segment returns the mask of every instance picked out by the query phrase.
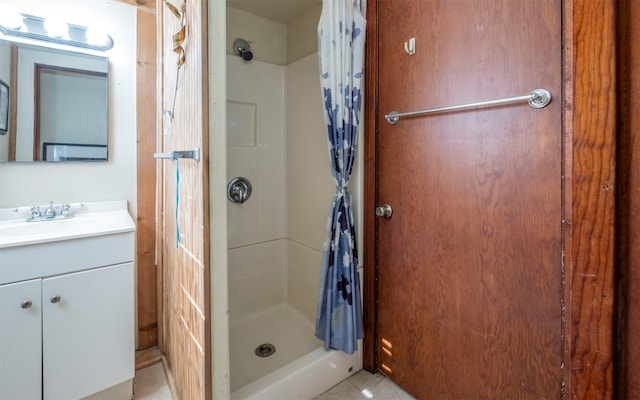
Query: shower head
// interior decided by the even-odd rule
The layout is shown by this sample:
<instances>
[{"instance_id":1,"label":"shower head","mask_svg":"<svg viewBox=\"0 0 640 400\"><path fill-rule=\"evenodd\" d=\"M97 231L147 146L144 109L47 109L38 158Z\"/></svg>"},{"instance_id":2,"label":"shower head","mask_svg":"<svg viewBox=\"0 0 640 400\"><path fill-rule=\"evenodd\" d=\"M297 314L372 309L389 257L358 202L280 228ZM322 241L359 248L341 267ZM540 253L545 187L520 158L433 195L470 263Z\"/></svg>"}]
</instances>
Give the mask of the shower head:
<instances>
[{"instance_id":1,"label":"shower head","mask_svg":"<svg viewBox=\"0 0 640 400\"><path fill-rule=\"evenodd\" d=\"M243 58L243 60L248 61L252 60L254 54L251 52L251 48L250 43L243 39L239 38L234 41L233 46L234 53L239 56Z\"/></svg>"}]
</instances>

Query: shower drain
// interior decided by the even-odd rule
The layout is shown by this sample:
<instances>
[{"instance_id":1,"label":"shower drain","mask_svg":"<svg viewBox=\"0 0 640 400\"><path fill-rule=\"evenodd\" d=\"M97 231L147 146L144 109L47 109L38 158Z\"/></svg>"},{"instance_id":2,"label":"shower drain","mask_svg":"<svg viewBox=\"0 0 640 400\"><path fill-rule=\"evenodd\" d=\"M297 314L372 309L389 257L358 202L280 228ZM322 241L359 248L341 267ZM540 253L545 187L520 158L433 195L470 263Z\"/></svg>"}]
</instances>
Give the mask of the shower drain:
<instances>
[{"instance_id":1,"label":"shower drain","mask_svg":"<svg viewBox=\"0 0 640 400\"><path fill-rule=\"evenodd\" d=\"M275 353L276 349L274 345L269 343L264 343L256 347L255 352L256 355L263 358L269 357Z\"/></svg>"}]
</instances>

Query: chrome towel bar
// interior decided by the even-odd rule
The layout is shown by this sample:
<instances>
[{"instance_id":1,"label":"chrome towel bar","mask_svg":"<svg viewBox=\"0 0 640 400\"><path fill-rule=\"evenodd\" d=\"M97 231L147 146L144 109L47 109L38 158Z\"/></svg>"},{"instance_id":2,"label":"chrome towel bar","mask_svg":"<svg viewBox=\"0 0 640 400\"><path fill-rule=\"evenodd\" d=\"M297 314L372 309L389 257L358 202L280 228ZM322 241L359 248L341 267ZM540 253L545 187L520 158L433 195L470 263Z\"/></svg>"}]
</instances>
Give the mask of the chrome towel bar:
<instances>
[{"instance_id":1,"label":"chrome towel bar","mask_svg":"<svg viewBox=\"0 0 640 400\"><path fill-rule=\"evenodd\" d=\"M200 161L200 147L195 149L186 151L173 151L166 153L154 153L154 158L159 159L167 159L176 160L181 158L188 159L192 159L196 161Z\"/></svg>"},{"instance_id":2,"label":"chrome towel bar","mask_svg":"<svg viewBox=\"0 0 640 400\"><path fill-rule=\"evenodd\" d=\"M522 96L485 101L467 104L430 109L410 112L400 113L393 111L384 116L390 124L394 125L399 122L400 117L414 116L442 112L462 110L466 109L498 105L523 101L527 101L530 106L537 109L545 107L550 103L552 96L548 90L544 89L535 89L530 94Z\"/></svg>"}]
</instances>

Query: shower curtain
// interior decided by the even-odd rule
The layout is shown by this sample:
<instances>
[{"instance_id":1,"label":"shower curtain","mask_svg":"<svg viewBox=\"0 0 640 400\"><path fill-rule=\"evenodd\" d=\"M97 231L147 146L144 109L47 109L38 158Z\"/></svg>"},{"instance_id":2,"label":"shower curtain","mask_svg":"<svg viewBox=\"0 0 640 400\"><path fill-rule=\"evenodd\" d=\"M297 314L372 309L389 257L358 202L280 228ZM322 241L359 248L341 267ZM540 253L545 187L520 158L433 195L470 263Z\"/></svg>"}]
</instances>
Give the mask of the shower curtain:
<instances>
[{"instance_id":1,"label":"shower curtain","mask_svg":"<svg viewBox=\"0 0 640 400\"><path fill-rule=\"evenodd\" d=\"M323 251L316 323L316 336L324 342L324 346L351 354L357 349L357 340L363 338L363 327L356 236L353 220L351 195L347 187L355 159L362 86L364 74L365 14L366 0L324 0L318 31L320 77L328 139L329 154L332 174L336 183L336 192L329 215Z\"/></svg>"}]
</instances>

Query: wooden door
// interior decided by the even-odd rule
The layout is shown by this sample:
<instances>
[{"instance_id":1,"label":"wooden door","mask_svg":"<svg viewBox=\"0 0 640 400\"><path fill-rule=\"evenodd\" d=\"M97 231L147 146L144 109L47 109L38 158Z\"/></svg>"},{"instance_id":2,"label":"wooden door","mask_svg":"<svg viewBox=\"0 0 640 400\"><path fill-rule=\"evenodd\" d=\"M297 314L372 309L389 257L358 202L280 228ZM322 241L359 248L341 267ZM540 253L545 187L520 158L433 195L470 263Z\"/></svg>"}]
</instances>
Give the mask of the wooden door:
<instances>
[{"instance_id":1,"label":"wooden door","mask_svg":"<svg viewBox=\"0 0 640 400\"><path fill-rule=\"evenodd\" d=\"M389 203L393 209L392 218L377 220L378 320L377 352L379 369L418 398L559 398L562 390L563 301L562 230L561 0L434 0L378 1L378 157L377 204ZM547 88L555 98L546 108L537 110L521 103L401 119L397 126L387 123L383 115L393 110L403 112L525 95L537 88ZM416 38L416 53L408 56L403 42Z\"/></svg>"},{"instance_id":2,"label":"wooden door","mask_svg":"<svg viewBox=\"0 0 640 400\"><path fill-rule=\"evenodd\" d=\"M184 13L186 40L182 43L186 62L179 68L177 64L179 54L174 51L173 35L181 30L180 21L165 4L158 7L160 40L162 52L161 75L162 79L161 104L163 117L159 138L161 152L200 150L200 160L184 159L162 161L162 188L160 194L162 205L162 253L163 307L162 350L169 364L180 399L211 399L210 356L209 255L208 154L207 2L202 0L169 1Z\"/></svg>"}]
</instances>

